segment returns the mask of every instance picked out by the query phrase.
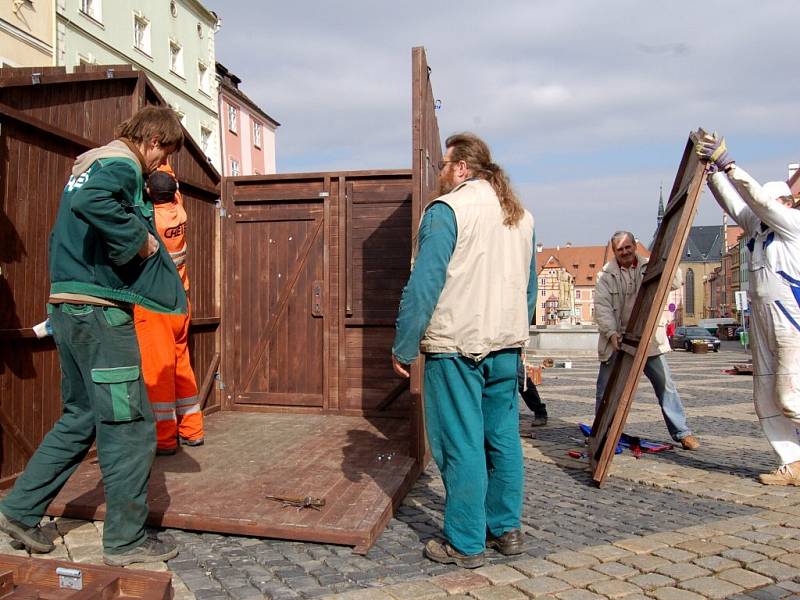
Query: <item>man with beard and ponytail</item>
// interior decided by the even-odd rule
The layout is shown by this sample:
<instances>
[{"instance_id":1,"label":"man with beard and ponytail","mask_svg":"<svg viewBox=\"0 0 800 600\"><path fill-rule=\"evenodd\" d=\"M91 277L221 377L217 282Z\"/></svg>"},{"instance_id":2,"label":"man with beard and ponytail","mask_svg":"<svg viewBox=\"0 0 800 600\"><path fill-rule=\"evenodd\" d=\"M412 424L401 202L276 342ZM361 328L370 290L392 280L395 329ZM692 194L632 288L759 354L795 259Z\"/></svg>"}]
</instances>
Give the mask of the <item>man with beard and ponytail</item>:
<instances>
[{"instance_id":1,"label":"man with beard and ponytail","mask_svg":"<svg viewBox=\"0 0 800 600\"><path fill-rule=\"evenodd\" d=\"M174 111L167 107L145 107L117 128L115 141L78 156L63 192L49 243L50 292L48 310L60 361L63 413L32 456L9 494L0 503L0 529L33 552L48 553L55 547L38 525L49 505L95 443L107 509L103 532L103 562L113 566L168 560L177 555L177 544L148 536L146 529L148 481L156 447L154 420L141 371L141 359L133 322L133 304L163 313L186 313L186 296L174 264L166 250L159 243L152 219L152 206L143 193L144 177L166 163L167 157L183 146L183 130Z\"/></svg>"},{"instance_id":2,"label":"man with beard and ponytail","mask_svg":"<svg viewBox=\"0 0 800 600\"><path fill-rule=\"evenodd\" d=\"M426 208L419 227L414 264L400 303L392 361L396 374L409 377L408 365L415 361L420 350L425 354L424 380L426 429L431 450L442 476L446 492L443 541L431 540L425 546L425 556L434 561L472 569L483 565L486 546L508 555L524 552L521 518L523 494L523 471L519 427L517 376L523 348L527 345L536 296L534 217L518 201L503 170L493 162L487 145L475 135L462 132L446 139L446 155L439 165L440 196Z\"/></svg>"},{"instance_id":3,"label":"man with beard and ponytail","mask_svg":"<svg viewBox=\"0 0 800 600\"><path fill-rule=\"evenodd\" d=\"M753 394L755 409L765 436L781 463L775 472L759 474L759 480L763 485L800 486L800 343L800 211L788 185L783 181L768 182L761 185L728 155L724 138L707 134L696 146L698 157L709 165L708 185L720 206L744 231L749 257L749 295L752 352L754 373Z\"/></svg>"}]
</instances>

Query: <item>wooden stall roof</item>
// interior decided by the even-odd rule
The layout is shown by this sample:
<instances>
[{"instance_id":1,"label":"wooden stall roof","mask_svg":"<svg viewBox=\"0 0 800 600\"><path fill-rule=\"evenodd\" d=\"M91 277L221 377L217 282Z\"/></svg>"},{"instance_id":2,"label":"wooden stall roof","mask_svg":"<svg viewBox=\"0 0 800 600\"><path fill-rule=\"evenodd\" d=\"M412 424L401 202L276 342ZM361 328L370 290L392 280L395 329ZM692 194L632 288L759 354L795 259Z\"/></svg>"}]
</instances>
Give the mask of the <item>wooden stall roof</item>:
<instances>
[{"instance_id":1,"label":"wooden stall roof","mask_svg":"<svg viewBox=\"0 0 800 600\"><path fill-rule=\"evenodd\" d=\"M599 487L605 481L637 389L638 383L644 369L650 342L657 328L680 261L681 251L685 245L696 211L706 167L697 157L694 150L695 140L703 136L703 130L691 134L686 144L663 219L658 229L650 258L621 343L622 350L616 353L608 383L589 438L590 458L594 481Z\"/></svg>"}]
</instances>

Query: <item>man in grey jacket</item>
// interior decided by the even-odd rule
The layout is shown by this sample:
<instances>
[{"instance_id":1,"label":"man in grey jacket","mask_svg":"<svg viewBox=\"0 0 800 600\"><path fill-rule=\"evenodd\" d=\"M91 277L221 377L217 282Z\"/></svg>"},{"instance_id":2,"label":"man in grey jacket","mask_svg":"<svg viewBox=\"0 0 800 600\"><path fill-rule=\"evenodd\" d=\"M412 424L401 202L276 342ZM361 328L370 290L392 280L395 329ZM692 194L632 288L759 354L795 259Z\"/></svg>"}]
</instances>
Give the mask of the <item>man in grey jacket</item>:
<instances>
[{"instance_id":1,"label":"man in grey jacket","mask_svg":"<svg viewBox=\"0 0 800 600\"><path fill-rule=\"evenodd\" d=\"M647 261L636 254L636 242L633 234L627 231L617 231L610 240L615 259L606 263L598 274L595 292L595 319L599 329L598 352L600 367L597 379L595 413L599 408L611 371L615 354L620 350L622 338L640 288ZM684 409L664 355L671 349L666 338L664 325L660 323L650 343L644 373L651 383L659 402L666 425L672 438L680 443L685 450L696 450L701 443L692 433L687 423ZM681 279L680 270L673 281L673 290L680 286Z\"/></svg>"}]
</instances>

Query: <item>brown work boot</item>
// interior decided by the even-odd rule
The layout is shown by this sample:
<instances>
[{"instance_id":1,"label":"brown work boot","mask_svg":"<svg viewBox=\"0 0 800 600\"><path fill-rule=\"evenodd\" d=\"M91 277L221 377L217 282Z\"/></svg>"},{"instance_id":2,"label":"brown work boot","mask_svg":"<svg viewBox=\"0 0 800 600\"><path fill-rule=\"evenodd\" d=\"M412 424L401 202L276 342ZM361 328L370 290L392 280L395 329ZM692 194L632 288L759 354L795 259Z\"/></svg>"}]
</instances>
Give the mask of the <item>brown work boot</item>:
<instances>
[{"instance_id":1,"label":"brown work boot","mask_svg":"<svg viewBox=\"0 0 800 600\"><path fill-rule=\"evenodd\" d=\"M800 486L800 461L796 461L782 466L772 473L760 474L758 478L760 482L765 485Z\"/></svg>"},{"instance_id":2,"label":"brown work boot","mask_svg":"<svg viewBox=\"0 0 800 600\"><path fill-rule=\"evenodd\" d=\"M29 551L37 553L49 553L55 548L54 544L45 533L38 525L29 527L23 523L7 517L4 513L0 512L0 530L18 542L24 545Z\"/></svg>"},{"instance_id":3,"label":"brown work boot","mask_svg":"<svg viewBox=\"0 0 800 600\"><path fill-rule=\"evenodd\" d=\"M160 562L169 560L175 557L178 553L177 544L173 541L162 541L154 537L148 537L142 544L132 549L120 554L103 554L103 560L106 565L113 566L125 566L130 564L139 563Z\"/></svg>"},{"instance_id":4,"label":"brown work boot","mask_svg":"<svg viewBox=\"0 0 800 600\"><path fill-rule=\"evenodd\" d=\"M462 568L473 569L483 566L485 562L485 556L483 552L475 555L465 555L459 552L451 546L447 541L432 540L428 541L424 549L424 555L429 559L435 562L446 564L454 564Z\"/></svg>"},{"instance_id":5,"label":"brown work boot","mask_svg":"<svg viewBox=\"0 0 800 600\"><path fill-rule=\"evenodd\" d=\"M686 450L696 450L701 446L700 442L698 438L692 435L688 435L680 440L681 446Z\"/></svg>"},{"instance_id":6,"label":"brown work boot","mask_svg":"<svg viewBox=\"0 0 800 600\"><path fill-rule=\"evenodd\" d=\"M520 529L515 529L505 533L498 537L487 534L487 547L496 549L500 553L504 555L516 555L524 552L524 537Z\"/></svg>"}]
</instances>

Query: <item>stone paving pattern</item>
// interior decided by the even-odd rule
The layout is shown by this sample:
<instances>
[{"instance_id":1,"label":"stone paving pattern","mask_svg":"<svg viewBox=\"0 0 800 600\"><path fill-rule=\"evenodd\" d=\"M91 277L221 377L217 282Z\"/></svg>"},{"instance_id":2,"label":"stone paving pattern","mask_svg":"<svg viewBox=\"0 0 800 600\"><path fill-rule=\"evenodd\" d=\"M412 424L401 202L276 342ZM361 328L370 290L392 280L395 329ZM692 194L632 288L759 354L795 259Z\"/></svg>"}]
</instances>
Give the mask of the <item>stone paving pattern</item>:
<instances>
[{"instance_id":1,"label":"stone paving pattern","mask_svg":"<svg viewBox=\"0 0 800 600\"><path fill-rule=\"evenodd\" d=\"M577 422L591 423L597 362L590 358L575 358L572 369L546 369L540 390L551 418L547 427L530 429L531 414L522 408L521 427L525 457L526 494L523 518L528 550L522 555L508 558L488 550L486 567L471 571L429 562L420 554L424 542L440 532L444 490L434 464L427 469L367 556L356 556L346 547L168 530L182 551L175 560L140 568L172 571L177 599L248 598L369 600L454 599L509 600L540 598L575 600L610 598L665 600L703 598L800 598L800 488L766 487L754 481L758 473L776 468L776 460L760 432L751 401L752 377L727 375L721 371L747 358L730 343L718 354L694 355L679 351L669 354L669 362L686 407L690 425L703 442L701 452L675 450L636 459L628 452L615 458L610 476L602 489L593 487L586 460L567 457L568 450L584 450ZM58 545L53 558L100 564L102 523L46 518L45 525ZM643 378L625 432L659 441L670 441L649 382ZM24 555L2 537L0 552Z\"/></svg>"}]
</instances>

